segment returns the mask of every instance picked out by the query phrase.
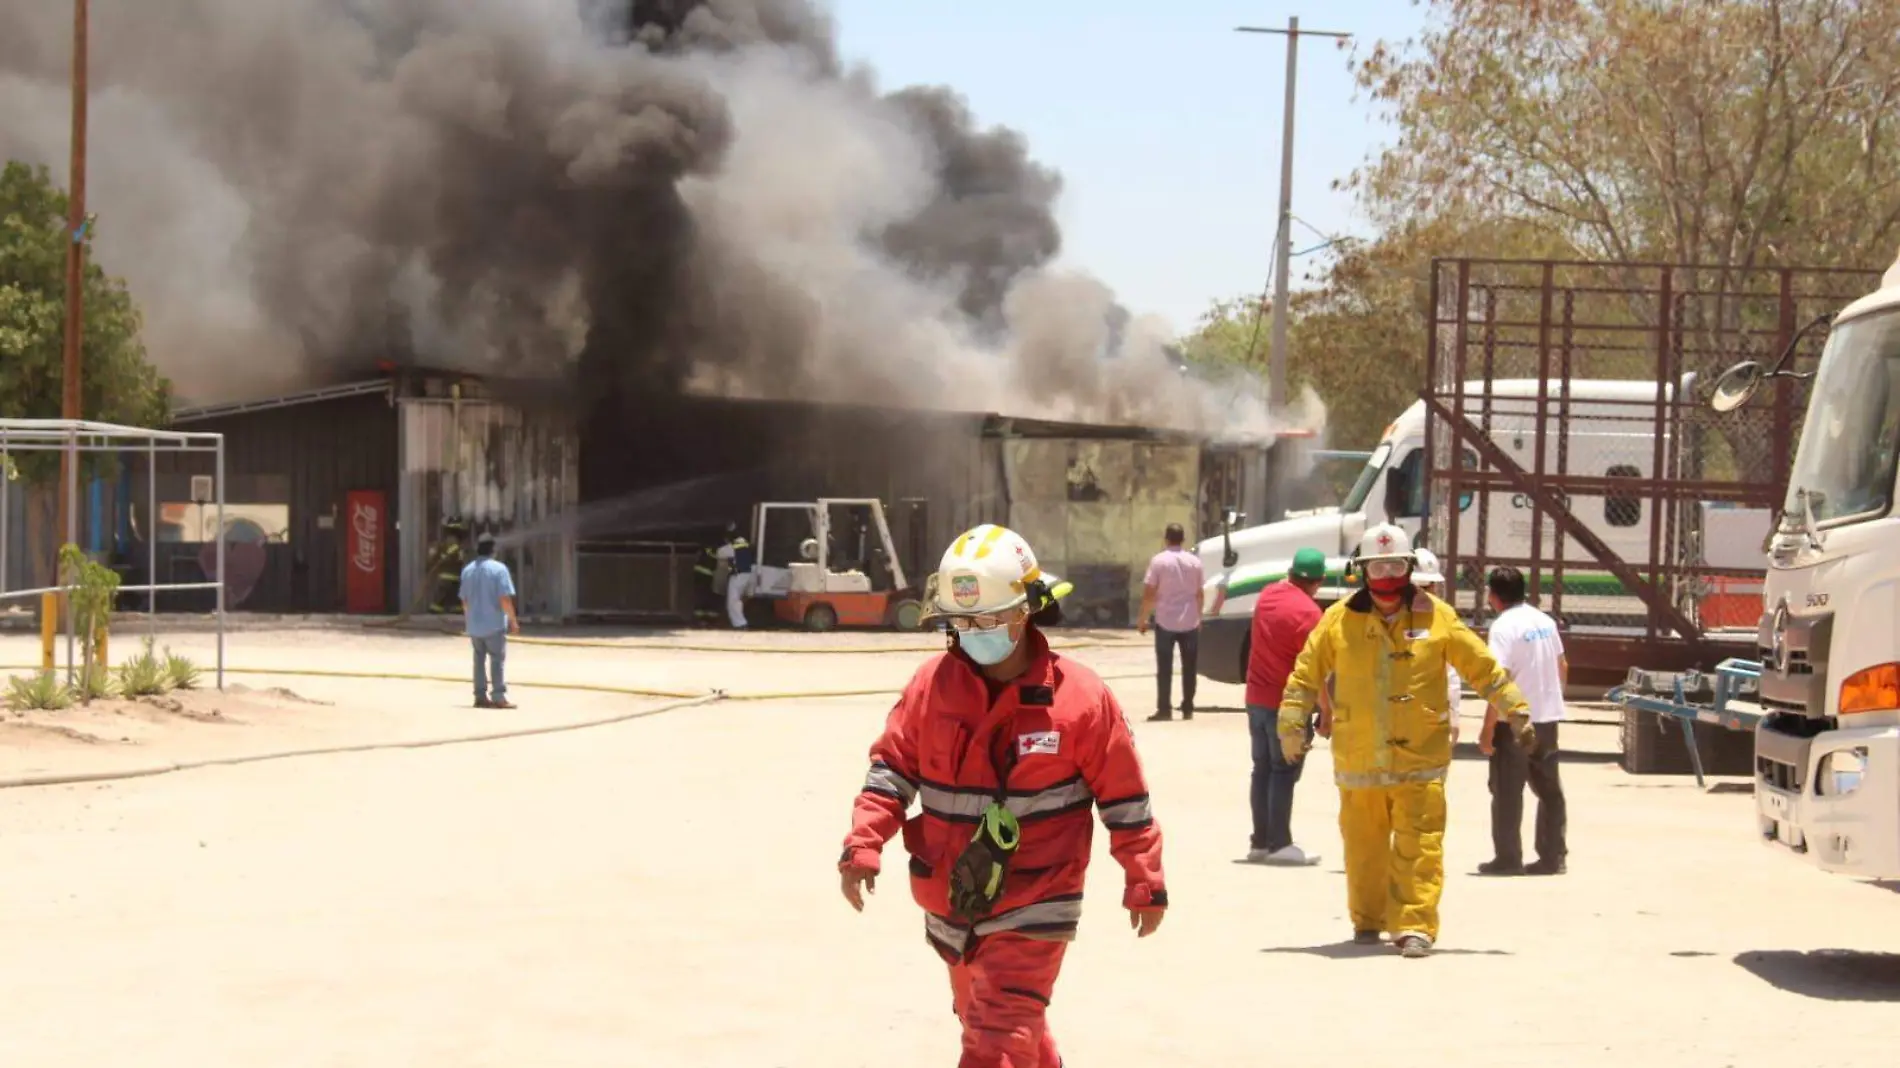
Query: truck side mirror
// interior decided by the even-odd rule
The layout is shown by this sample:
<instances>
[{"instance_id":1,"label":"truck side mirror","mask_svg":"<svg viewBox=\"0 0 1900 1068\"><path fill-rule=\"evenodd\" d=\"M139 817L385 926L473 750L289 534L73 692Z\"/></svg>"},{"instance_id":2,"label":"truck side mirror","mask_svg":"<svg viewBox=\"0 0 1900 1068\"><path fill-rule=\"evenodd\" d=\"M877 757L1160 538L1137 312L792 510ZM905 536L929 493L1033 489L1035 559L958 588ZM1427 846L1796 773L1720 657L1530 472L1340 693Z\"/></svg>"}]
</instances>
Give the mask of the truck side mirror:
<instances>
[{"instance_id":1,"label":"truck side mirror","mask_svg":"<svg viewBox=\"0 0 1900 1068\"><path fill-rule=\"evenodd\" d=\"M1232 529L1246 516L1232 508L1226 508L1222 513L1223 566L1230 569L1239 563L1238 553L1232 546L1231 537Z\"/></svg>"},{"instance_id":2,"label":"truck side mirror","mask_svg":"<svg viewBox=\"0 0 1900 1068\"><path fill-rule=\"evenodd\" d=\"M1722 413L1732 412L1745 404L1756 391L1764 378L1764 370L1761 364L1753 361L1744 361L1728 369L1715 381L1709 405L1716 411Z\"/></svg>"}]
</instances>

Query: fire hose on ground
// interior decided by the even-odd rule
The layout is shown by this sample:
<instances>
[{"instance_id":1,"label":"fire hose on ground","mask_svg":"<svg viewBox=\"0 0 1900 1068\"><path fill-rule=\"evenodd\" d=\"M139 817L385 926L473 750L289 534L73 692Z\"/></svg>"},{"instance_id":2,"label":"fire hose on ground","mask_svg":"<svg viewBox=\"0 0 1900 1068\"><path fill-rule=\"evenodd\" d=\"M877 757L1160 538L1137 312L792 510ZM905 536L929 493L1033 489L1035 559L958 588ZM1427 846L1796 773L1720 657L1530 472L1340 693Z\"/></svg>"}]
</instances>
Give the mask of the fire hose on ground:
<instances>
[{"instance_id":1,"label":"fire hose on ground","mask_svg":"<svg viewBox=\"0 0 1900 1068\"><path fill-rule=\"evenodd\" d=\"M651 688L585 683L543 682L510 680L509 687L667 699L663 705L574 722L518 727L498 731L456 734L426 739L310 747L237 756L159 763L129 769L0 777L0 789L102 782L148 777L182 771L304 757L427 748L505 740L610 726L684 709L724 702L762 703L892 695L902 691L902 684L838 690L804 691L732 692L718 689L697 693ZM225 668L226 674L467 684L467 676L440 674L330 670L311 668ZM1152 678L1150 672L1103 674L1105 682ZM39 671L38 666L0 665L3 671Z\"/></svg>"}]
</instances>

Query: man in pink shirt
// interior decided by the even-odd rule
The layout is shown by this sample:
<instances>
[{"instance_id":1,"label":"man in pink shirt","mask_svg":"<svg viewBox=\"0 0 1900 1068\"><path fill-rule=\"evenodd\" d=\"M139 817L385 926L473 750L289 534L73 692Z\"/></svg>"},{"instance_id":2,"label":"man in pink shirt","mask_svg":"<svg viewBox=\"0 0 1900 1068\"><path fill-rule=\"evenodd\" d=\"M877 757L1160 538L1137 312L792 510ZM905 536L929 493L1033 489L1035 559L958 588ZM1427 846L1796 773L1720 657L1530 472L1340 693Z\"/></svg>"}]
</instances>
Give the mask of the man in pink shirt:
<instances>
[{"instance_id":1,"label":"man in pink shirt","mask_svg":"<svg viewBox=\"0 0 1900 1068\"><path fill-rule=\"evenodd\" d=\"M1170 524L1165 531L1166 548L1152 558L1147 568L1137 628L1144 635L1152 624L1154 629L1157 666L1157 709L1150 721L1172 720L1172 673L1175 647L1180 647L1182 674L1182 720L1192 719L1197 677L1198 635L1204 602L1204 572L1199 558L1184 548L1185 534L1180 524Z\"/></svg>"}]
</instances>

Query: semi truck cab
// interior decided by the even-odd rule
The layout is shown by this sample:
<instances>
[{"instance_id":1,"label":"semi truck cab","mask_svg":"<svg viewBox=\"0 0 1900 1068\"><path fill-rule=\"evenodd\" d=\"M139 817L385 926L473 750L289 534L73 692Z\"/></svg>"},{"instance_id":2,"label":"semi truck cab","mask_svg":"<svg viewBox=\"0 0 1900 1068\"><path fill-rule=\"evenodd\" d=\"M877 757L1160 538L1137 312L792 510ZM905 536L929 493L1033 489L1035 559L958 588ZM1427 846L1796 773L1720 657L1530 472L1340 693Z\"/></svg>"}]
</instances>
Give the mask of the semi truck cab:
<instances>
[{"instance_id":1,"label":"semi truck cab","mask_svg":"<svg viewBox=\"0 0 1900 1068\"><path fill-rule=\"evenodd\" d=\"M1877 291L1851 304L1837 316L1813 377L1807 412L1778 522L1769 540L1764 610L1757 633L1761 671L1759 699L1765 715L1756 732L1756 808L1763 841L1805 857L1823 870L1869 878L1900 879L1900 516L1894 515L1900 448L1900 262L1895 262ZM1742 363L1719 379L1713 404L1724 412L1742 404L1763 380L1792 374Z\"/></svg>"}]
</instances>

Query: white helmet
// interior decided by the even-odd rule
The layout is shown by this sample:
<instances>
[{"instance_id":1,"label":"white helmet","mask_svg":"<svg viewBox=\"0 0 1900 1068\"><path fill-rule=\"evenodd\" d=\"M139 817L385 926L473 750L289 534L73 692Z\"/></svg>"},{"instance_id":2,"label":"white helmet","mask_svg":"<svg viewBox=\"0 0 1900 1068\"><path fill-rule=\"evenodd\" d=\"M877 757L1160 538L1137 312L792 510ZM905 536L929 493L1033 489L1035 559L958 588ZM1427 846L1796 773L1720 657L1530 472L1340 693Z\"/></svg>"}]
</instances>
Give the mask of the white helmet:
<instances>
[{"instance_id":1,"label":"white helmet","mask_svg":"<svg viewBox=\"0 0 1900 1068\"><path fill-rule=\"evenodd\" d=\"M1356 558L1361 562L1379 559L1403 558L1417 563L1409 537L1403 529L1393 524L1379 524L1368 529L1362 537Z\"/></svg>"},{"instance_id":2,"label":"white helmet","mask_svg":"<svg viewBox=\"0 0 1900 1068\"><path fill-rule=\"evenodd\" d=\"M1005 527L984 523L965 532L956 539L943 556L937 573L930 576L925 593L925 617L984 615L1005 612L1025 604L1032 596L1054 598L1068 593L1069 585L1042 571L1033 550L1021 536Z\"/></svg>"},{"instance_id":3,"label":"white helmet","mask_svg":"<svg viewBox=\"0 0 1900 1068\"><path fill-rule=\"evenodd\" d=\"M1442 584L1445 580L1439 560L1435 554L1427 548L1421 547L1414 551L1415 563L1415 571L1413 578L1415 585L1425 585Z\"/></svg>"}]
</instances>

